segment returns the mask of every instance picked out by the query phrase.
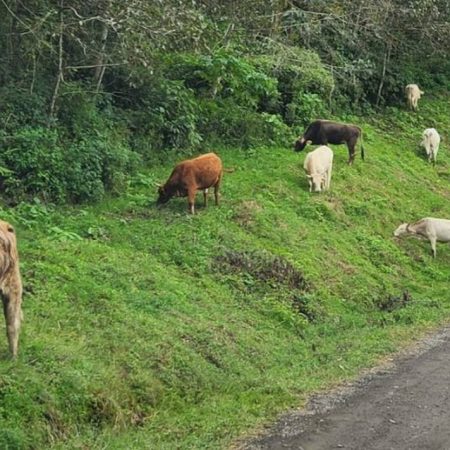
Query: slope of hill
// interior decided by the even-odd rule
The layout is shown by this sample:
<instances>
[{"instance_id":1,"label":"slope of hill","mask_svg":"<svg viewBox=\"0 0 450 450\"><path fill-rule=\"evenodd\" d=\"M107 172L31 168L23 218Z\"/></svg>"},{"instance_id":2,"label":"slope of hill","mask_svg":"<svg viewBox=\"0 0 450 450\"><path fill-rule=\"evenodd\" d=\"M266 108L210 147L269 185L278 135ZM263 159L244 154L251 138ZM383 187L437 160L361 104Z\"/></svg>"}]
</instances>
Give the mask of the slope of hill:
<instances>
[{"instance_id":1,"label":"slope of hill","mask_svg":"<svg viewBox=\"0 0 450 450\"><path fill-rule=\"evenodd\" d=\"M217 149L226 166L237 170L224 176L221 206L198 207L196 216L188 216L186 199L174 199L161 209L154 207L156 183L165 180L179 155L167 155L167 162L135 176L125 196L92 207L50 208L38 203L4 210L1 216L17 224L25 288L24 309L25 317L18 362L7 360L5 341L1 348L0 373L0 447L14 449L37 448L162 448L217 448L226 446L240 434L274 417L279 410L301 404L308 394L350 377L450 317L450 247L440 244L436 260L431 260L429 243L412 239L396 241L391 234L398 224L427 216L450 217L450 155L449 140L450 104L447 98L424 101L420 114L390 110L383 116L363 120L349 116L341 119L361 123L365 131L366 161L347 167L347 148L335 146L335 161L331 192L319 195L310 194L302 168L304 156L286 148ZM428 165L418 145L422 129L434 125L444 137L436 168Z\"/></svg>"}]
</instances>

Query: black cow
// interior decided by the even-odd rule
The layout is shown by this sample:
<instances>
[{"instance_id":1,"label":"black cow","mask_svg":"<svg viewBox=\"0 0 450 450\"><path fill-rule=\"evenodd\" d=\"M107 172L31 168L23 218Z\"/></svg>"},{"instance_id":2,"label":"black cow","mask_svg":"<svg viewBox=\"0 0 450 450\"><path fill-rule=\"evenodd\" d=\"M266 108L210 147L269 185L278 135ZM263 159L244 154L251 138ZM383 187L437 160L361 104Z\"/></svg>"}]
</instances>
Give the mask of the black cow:
<instances>
[{"instance_id":1,"label":"black cow","mask_svg":"<svg viewBox=\"0 0 450 450\"><path fill-rule=\"evenodd\" d=\"M349 164L353 163L355 156L355 147L358 140L361 136L361 157L364 161L364 150L362 142L362 130L358 126L345 124L324 120L316 120L309 125L305 132L295 143L295 151L302 151L309 142L315 145L342 144L346 143L349 151Z\"/></svg>"}]
</instances>

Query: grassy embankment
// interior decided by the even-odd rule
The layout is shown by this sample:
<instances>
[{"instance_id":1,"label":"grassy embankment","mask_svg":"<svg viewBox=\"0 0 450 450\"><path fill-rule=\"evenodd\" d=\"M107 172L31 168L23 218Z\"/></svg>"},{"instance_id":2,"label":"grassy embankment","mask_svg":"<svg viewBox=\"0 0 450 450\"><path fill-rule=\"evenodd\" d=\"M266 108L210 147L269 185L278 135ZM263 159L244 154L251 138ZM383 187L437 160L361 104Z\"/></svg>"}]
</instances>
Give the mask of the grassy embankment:
<instances>
[{"instance_id":1,"label":"grassy embankment","mask_svg":"<svg viewBox=\"0 0 450 450\"><path fill-rule=\"evenodd\" d=\"M25 319L18 362L6 359L6 342L1 345L0 376L0 448L91 448L126 449L220 448L245 431L269 419L284 408L301 405L308 394L348 378L450 316L450 247L440 244L436 261L431 260L429 244L414 240L394 241L392 231L399 223L427 216L450 217L450 153L449 140L450 102L426 99L419 114L394 111L365 125L366 162L347 167L347 149L335 146L335 163L331 193L311 196L301 167L304 156L283 148L219 151L227 167L236 167L236 173L224 175L221 206L198 207L197 216L186 215L186 199L175 199L159 211L154 206L156 182L165 180L178 156L137 176L126 194L97 206L48 210L37 204L2 213L17 225L26 293L24 300ZM441 131L443 142L436 169L427 164L417 146L422 129L434 125ZM413 298L405 305L390 297L399 297L407 289Z\"/></svg>"}]
</instances>

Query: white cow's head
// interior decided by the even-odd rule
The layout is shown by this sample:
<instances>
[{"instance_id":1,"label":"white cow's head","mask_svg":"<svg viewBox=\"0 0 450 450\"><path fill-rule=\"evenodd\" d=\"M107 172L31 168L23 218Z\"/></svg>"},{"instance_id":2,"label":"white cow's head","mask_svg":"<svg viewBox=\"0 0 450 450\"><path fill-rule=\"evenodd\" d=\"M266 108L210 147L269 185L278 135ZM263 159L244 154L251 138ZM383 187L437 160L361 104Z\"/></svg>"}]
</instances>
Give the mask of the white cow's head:
<instances>
[{"instance_id":1,"label":"white cow's head","mask_svg":"<svg viewBox=\"0 0 450 450\"><path fill-rule=\"evenodd\" d=\"M394 231L394 235L395 237L399 237L409 234L408 229L408 225L407 223L403 223Z\"/></svg>"},{"instance_id":2,"label":"white cow's head","mask_svg":"<svg viewBox=\"0 0 450 450\"><path fill-rule=\"evenodd\" d=\"M310 192L312 191L317 192L321 192L325 184L325 176L322 174L314 174L312 175L307 175L309 183L310 188Z\"/></svg>"}]
</instances>

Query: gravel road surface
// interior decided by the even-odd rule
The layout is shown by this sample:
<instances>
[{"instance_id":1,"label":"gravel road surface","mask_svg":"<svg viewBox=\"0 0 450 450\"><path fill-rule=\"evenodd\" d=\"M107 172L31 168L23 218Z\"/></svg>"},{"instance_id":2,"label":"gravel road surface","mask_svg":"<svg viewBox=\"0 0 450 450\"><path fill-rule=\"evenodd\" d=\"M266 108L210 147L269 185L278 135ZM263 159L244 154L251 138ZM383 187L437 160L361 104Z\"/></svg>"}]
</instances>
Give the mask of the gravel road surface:
<instances>
[{"instance_id":1,"label":"gravel road surface","mask_svg":"<svg viewBox=\"0 0 450 450\"><path fill-rule=\"evenodd\" d=\"M360 380L330 393L312 398L305 410L290 412L280 418L268 431L256 438L243 444L240 448L251 450L284 450L288 449L309 450L349 449L354 450L450 450L450 327L427 338L411 351L398 357L393 363L363 376Z\"/></svg>"}]
</instances>

